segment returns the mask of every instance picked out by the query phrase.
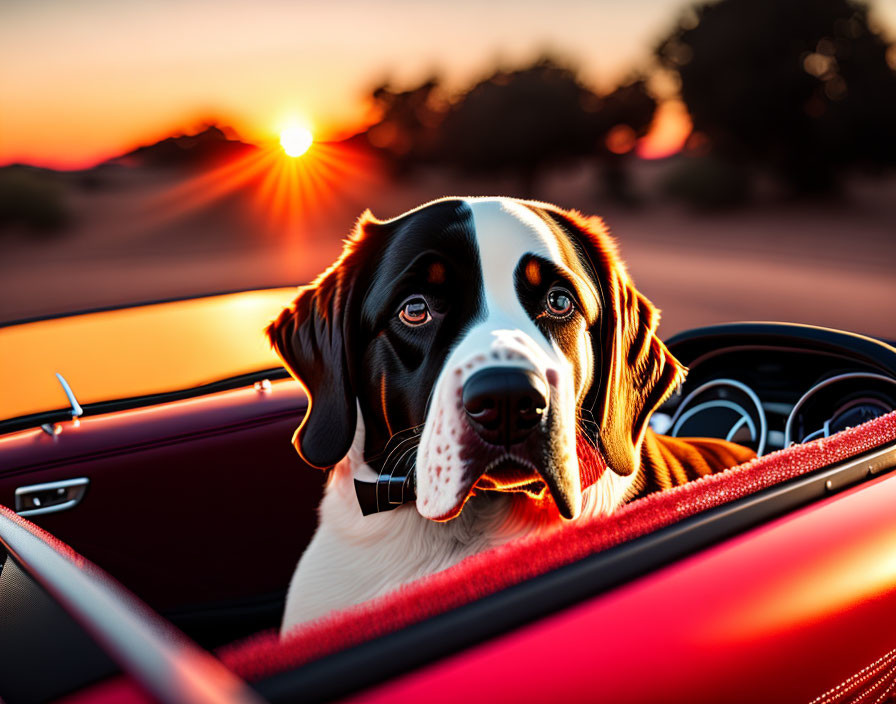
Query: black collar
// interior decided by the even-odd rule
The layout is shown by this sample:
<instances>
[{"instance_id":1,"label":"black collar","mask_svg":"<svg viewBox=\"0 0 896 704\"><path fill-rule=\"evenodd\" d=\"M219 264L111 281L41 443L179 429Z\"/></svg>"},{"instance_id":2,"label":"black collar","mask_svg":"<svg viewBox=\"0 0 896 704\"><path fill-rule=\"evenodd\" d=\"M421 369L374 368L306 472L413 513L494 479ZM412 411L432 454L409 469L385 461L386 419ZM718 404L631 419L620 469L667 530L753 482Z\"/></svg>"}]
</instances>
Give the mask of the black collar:
<instances>
[{"instance_id":1,"label":"black collar","mask_svg":"<svg viewBox=\"0 0 896 704\"><path fill-rule=\"evenodd\" d=\"M354 480L355 490L363 515L392 510L403 504L416 500L416 455L424 425L422 424L392 435L381 453L369 459L365 459L365 464L372 468L378 475L375 481Z\"/></svg>"}]
</instances>

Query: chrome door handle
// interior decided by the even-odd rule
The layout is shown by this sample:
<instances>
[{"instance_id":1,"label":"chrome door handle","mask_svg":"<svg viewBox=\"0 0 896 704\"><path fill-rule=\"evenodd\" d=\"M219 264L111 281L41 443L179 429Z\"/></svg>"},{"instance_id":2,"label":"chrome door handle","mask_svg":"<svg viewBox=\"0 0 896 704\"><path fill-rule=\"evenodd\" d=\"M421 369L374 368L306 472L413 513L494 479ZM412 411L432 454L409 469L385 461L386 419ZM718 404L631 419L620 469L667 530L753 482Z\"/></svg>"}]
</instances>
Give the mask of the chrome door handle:
<instances>
[{"instance_id":1,"label":"chrome door handle","mask_svg":"<svg viewBox=\"0 0 896 704\"><path fill-rule=\"evenodd\" d=\"M15 492L15 510L19 515L28 516L64 511L77 505L83 499L90 481L87 477L73 479L21 487L17 488Z\"/></svg>"}]
</instances>

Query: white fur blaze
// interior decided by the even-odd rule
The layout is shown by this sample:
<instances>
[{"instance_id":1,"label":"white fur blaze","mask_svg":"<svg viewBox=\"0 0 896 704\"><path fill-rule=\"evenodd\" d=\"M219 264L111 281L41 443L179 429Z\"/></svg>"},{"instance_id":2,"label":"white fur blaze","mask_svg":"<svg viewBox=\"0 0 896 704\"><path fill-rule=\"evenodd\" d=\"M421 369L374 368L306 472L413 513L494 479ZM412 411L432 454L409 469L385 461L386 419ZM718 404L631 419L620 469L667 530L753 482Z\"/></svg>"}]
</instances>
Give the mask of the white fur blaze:
<instances>
[{"instance_id":1,"label":"white fur blaze","mask_svg":"<svg viewBox=\"0 0 896 704\"><path fill-rule=\"evenodd\" d=\"M526 312L518 298L514 280L515 267L524 256L534 254L553 261L560 261L561 255L553 235L544 223L527 208L503 199L470 200L481 265L485 316L461 338L448 358L436 384L417 455L416 507L421 516L437 521L446 521L457 516L486 467L468 451L477 441L463 409L463 384L480 368L508 366L534 371L544 379L550 390L552 411L549 441L554 459L550 468L538 467L564 515L575 518L581 511L582 495L575 446L575 399L571 364L556 345L548 341Z\"/></svg>"}]
</instances>

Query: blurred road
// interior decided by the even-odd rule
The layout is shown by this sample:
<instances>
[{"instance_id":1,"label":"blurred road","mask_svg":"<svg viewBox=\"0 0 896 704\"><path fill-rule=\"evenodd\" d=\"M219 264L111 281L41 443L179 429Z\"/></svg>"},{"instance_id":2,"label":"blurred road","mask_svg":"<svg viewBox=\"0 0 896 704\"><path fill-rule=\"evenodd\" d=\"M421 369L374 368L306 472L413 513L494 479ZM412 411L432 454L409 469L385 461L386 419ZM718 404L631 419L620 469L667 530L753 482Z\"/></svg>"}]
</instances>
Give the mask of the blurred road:
<instances>
[{"instance_id":1,"label":"blurred road","mask_svg":"<svg viewBox=\"0 0 896 704\"><path fill-rule=\"evenodd\" d=\"M768 204L725 214L699 215L656 199L635 210L607 207L597 197L590 172L582 170L546 178L538 194L543 199L604 216L619 241L620 249L639 288L664 311L661 333L665 337L688 327L739 320L773 320L808 323L896 339L896 180L852 185L845 201L828 204ZM153 205L171 189L170 175L137 173L108 189L76 190L72 196L78 220L72 231L44 240L10 234L0 239L0 321L115 304L237 289L308 282L332 261L358 215L368 206L380 217L390 217L428 200L448 194L514 194L514 183L457 181L434 173L399 185L375 178L363 187L332 193L324 205L302 212L286 229L263 221L255 201L238 192L170 217ZM644 164L640 178L648 181L662 165Z\"/></svg>"}]
</instances>

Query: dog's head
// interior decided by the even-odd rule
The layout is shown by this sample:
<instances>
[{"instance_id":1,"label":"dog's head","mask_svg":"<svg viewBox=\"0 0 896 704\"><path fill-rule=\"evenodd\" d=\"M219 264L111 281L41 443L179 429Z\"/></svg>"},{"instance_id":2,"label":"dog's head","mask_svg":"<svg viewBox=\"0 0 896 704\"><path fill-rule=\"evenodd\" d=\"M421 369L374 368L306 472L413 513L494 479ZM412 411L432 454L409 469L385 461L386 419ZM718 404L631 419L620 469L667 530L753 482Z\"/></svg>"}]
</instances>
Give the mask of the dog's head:
<instances>
[{"instance_id":1,"label":"dog's head","mask_svg":"<svg viewBox=\"0 0 896 704\"><path fill-rule=\"evenodd\" d=\"M634 288L601 221L541 203L499 198L491 199L441 199L383 223L366 212L336 263L308 288L270 326L267 333L283 361L309 392L310 407L293 441L306 463L327 468L346 456L356 432L358 407L365 423L364 456L381 455L391 437L412 427L415 447L417 511L434 521L453 518L476 491L518 491L541 497L548 490L562 516L573 519L581 510L583 485L597 481L604 463L616 477L633 477L640 463L640 449L649 415L683 377L684 370L655 335L658 311Z\"/></svg>"}]
</instances>

